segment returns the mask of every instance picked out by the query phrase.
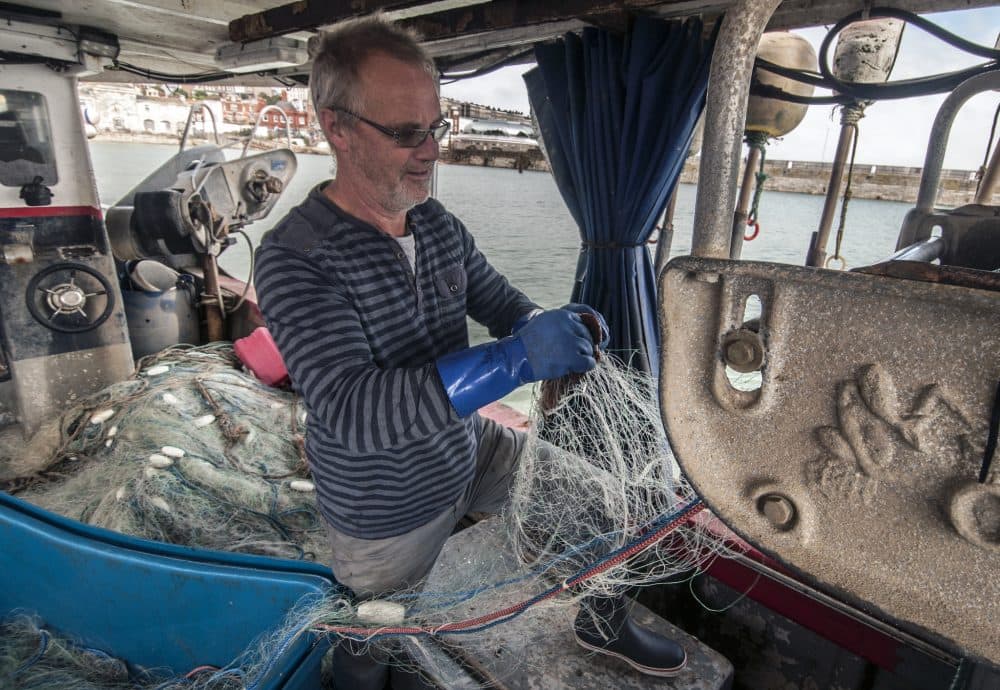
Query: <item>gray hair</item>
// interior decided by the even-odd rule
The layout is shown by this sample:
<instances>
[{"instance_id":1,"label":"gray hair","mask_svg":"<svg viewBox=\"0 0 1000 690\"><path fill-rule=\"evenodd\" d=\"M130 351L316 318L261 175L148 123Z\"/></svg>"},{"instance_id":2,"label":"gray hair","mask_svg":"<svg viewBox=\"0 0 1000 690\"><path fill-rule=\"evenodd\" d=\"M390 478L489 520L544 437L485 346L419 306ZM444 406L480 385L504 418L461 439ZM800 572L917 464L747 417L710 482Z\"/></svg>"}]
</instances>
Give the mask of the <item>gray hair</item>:
<instances>
[{"instance_id":1,"label":"gray hair","mask_svg":"<svg viewBox=\"0 0 1000 690\"><path fill-rule=\"evenodd\" d=\"M314 60L310 77L310 92L317 116L324 108L342 108L357 113L364 109L359 88L361 64L374 53L381 53L402 61L423 67L437 81L438 74L433 60L419 43L417 32L393 24L379 12L365 17L345 22L310 40L310 51Z\"/></svg>"}]
</instances>

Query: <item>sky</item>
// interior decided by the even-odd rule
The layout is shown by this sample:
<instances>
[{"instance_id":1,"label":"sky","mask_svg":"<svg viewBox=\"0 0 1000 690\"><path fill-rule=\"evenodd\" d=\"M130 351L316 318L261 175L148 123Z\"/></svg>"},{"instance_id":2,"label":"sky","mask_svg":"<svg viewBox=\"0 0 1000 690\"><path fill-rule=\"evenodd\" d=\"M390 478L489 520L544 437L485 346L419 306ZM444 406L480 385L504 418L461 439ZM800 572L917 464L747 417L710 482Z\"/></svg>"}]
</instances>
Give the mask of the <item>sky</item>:
<instances>
[{"instance_id":1,"label":"sky","mask_svg":"<svg viewBox=\"0 0 1000 690\"><path fill-rule=\"evenodd\" d=\"M924 152L935 115L946 94L918 98L878 102L868 107L859 125L860 135L857 152L857 164L876 165L923 166ZM973 170L982 165L994 115L1000 99L1000 92L987 92L971 98L963 107L954 121L944 161L945 168ZM793 132L768 144L767 157L774 160L832 161L839 136L840 115L832 106L812 106L803 121ZM984 58L970 55L948 45L912 25L907 25L891 80L906 79L952 71L984 62ZM442 86L443 96L528 113L529 105L522 75L531 65L520 65L501 69L491 74ZM1000 29L1000 6L926 15L931 20L963 38L988 47L994 46ZM826 31L824 27L796 31L807 38L817 51ZM817 90L815 95L826 95L830 92Z\"/></svg>"}]
</instances>

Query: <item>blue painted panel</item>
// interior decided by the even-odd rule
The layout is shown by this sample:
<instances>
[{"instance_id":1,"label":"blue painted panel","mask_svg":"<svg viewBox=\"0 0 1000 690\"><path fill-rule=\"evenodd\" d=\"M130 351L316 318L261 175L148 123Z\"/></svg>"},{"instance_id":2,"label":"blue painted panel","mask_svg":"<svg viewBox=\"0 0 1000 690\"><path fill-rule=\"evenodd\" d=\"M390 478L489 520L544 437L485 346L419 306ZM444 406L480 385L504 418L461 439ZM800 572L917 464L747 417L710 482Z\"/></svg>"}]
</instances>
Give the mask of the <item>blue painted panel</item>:
<instances>
[{"instance_id":1,"label":"blue painted panel","mask_svg":"<svg viewBox=\"0 0 1000 690\"><path fill-rule=\"evenodd\" d=\"M39 614L49 628L143 667L167 667L180 674L202 664L224 666L260 635L281 624L287 612L305 596L320 596L336 585L330 570L318 565L260 557L197 550L128 537L56 516L0 492L0 616L18 609ZM303 636L278 659L264 688L277 688L309 658L316 674L325 643L313 648L311 636Z\"/></svg>"}]
</instances>

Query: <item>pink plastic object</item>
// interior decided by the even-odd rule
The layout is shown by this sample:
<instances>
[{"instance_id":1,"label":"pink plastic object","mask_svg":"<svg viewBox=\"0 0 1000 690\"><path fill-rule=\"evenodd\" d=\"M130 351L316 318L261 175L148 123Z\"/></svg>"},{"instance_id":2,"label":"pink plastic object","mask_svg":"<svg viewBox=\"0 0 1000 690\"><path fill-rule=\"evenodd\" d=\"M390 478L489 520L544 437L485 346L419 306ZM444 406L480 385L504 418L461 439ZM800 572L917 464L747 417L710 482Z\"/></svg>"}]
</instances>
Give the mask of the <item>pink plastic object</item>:
<instances>
[{"instance_id":1,"label":"pink plastic object","mask_svg":"<svg viewBox=\"0 0 1000 690\"><path fill-rule=\"evenodd\" d=\"M271 386L279 386L288 383L289 376L281 355L270 333L266 327L258 327L249 335L234 342L234 350L236 355L253 374L264 383Z\"/></svg>"}]
</instances>

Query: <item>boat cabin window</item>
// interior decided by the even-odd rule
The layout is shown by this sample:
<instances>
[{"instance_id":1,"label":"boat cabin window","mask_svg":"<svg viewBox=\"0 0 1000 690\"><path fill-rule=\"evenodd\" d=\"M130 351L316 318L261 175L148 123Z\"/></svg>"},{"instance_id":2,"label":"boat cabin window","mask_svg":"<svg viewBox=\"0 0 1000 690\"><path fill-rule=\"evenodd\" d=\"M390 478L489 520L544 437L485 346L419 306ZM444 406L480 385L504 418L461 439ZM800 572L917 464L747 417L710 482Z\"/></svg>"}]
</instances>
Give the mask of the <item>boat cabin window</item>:
<instances>
[{"instance_id":1,"label":"boat cabin window","mask_svg":"<svg viewBox=\"0 0 1000 690\"><path fill-rule=\"evenodd\" d=\"M31 183L39 176L41 183L48 186L54 185L58 180L47 106L43 95L35 92L0 89L0 185L19 187Z\"/></svg>"}]
</instances>

